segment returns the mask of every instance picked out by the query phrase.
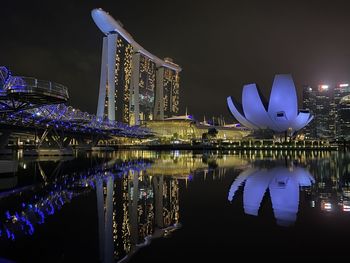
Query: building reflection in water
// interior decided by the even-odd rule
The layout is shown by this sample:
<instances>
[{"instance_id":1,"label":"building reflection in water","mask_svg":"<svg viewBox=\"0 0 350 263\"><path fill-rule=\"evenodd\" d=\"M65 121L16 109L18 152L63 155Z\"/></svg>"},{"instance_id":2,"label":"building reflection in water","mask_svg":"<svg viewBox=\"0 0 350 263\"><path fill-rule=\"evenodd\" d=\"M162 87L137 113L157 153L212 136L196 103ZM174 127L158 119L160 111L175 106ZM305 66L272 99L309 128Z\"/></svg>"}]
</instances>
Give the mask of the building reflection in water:
<instances>
[{"instance_id":1,"label":"building reflection in water","mask_svg":"<svg viewBox=\"0 0 350 263\"><path fill-rule=\"evenodd\" d=\"M149 244L152 239L165 236L180 227L179 220L179 186L178 179L162 175L156 176L151 176L147 174L147 170L130 169L127 173L121 174L119 178L110 176L105 180L96 180L96 188L99 228L100 261L105 262L114 262L115 258L121 261L126 261L140 248Z\"/></svg>"},{"instance_id":2,"label":"building reflection in water","mask_svg":"<svg viewBox=\"0 0 350 263\"><path fill-rule=\"evenodd\" d=\"M318 209L325 213L329 213L350 212L350 157L349 153L339 152L329 153L329 154L323 158L312 159L307 162L307 167L315 177L316 183L309 193L310 203L311 207Z\"/></svg>"},{"instance_id":3,"label":"building reflection in water","mask_svg":"<svg viewBox=\"0 0 350 263\"><path fill-rule=\"evenodd\" d=\"M194 155L191 151L180 153L176 151L165 154L157 152L136 151L134 152L119 152L111 153L108 157L123 160L133 158L149 159L152 163L145 169L130 169L126 172L111 176L104 180L96 180L96 187L99 227L99 238L100 260L104 262L113 262L117 260L121 262L129 260L135 252L151 243L152 239L166 236L181 226L179 222L179 180L189 181L196 173L208 174L210 170L214 179L224 176L226 167L243 167L248 162L236 156L231 156L211 154L204 155L200 154Z\"/></svg>"},{"instance_id":4,"label":"building reflection in water","mask_svg":"<svg viewBox=\"0 0 350 263\"><path fill-rule=\"evenodd\" d=\"M314 179L306 169L297 167L288 168L281 166L268 169L260 168L249 168L245 170L235 179L230 188L228 196L228 200L232 201L239 187L244 184L243 193L243 200L244 212L249 215L257 216L261 203L266 192L268 189L275 218L278 225L283 226L292 226L296 220L299 204L299 197L300 187L310 186L314 183Z\"/></svg>"},{"instance_id":5,"label":"building reflection in water","mask_svg":"<svg viewBox=\"0 0 350 263\"><path fill-rule=\"evenodd\" d=\"M191 152L172 152L164 153L145 151L120 151L118 152L101 154L87 153L87 156L79 160L54 158L26 159L20 159L13 164L14 169L9 170L5 169L3 174L12 179L11 184L2 184L3 189L0 193L0 200L4 206L4 213L0 217L0 239L11 240L16 240L25 235L33 235L40 224L45 224L48 217L52 217L56 214L67 204L73 202L79 196L92 194L96 195L98 219L99 239L99 253L101 262L126 261L140 248L149 244L152 239L168 235L180 227L179 218L179 188L180 180L184 180L186 186L197 174L210 175L215 179L221 179L225 174L226 169L233 167L244 167L248 162L237 156L231 156L214 153L200 154L195 154ZM33 175L29 181L28 173ZM91 164L91 168L85 168Z\"/></svg>"},{"instance_id":6,"label":"building reflection in water","mask_svg":"<svg viewBox=\"0 0 350 263\"><path fill-rule=\"evenodd\" d=\"M350 155L348 152L336 151L298 151L276 150L271 151L266 150L262 151L244 151L237 153L241 158L255 162L260 161L268 161L281 164L281 161L291 163L295 166L304 167L312 174L316 182L310 187L303 189L303 190L311 208L316 209L324 213L346 213L350 212Z\"/></svg>"},{"instance_id":7,"label":"building reflection in water","mask_svg":"<svg viewBox=\"0 0 350 263\"><path fill-rule=\"evenodd\" d=\"M220 180L244 169L234 181L229 192L229 199L234 200L243 192L244 213L256 216L266 193L271 200L274 215L278 225L286 226L295 224L300 200L310 203L309 209L318 209L322 212L350 212L350 155L337 152L333 153L329 152L275 151L208 152L197 154L190 151L157 152L153 151L120 151L109 153L89 152L80 160L43 159L39 160L18 159L8 170L9 165L0 165L3 169L0 196L3 212L0 216L0 239L18 239L21 233L25 235L32 235L40 224L46 223L46 218L55 214L78 196L87 195L96 195L99 233L99 255L102 262L126 261L140 248L149 244L155 238L170 234L180 226L179 205L179 187L196 183L197 177L199 184L202 180ZM32 174L34 178L30 180L28 174ZM300 198L301 187L304 193ZM80 164L81 171L77 168ZM68 167L72 170L64 170Z\"/></svg>"}]
</instances>

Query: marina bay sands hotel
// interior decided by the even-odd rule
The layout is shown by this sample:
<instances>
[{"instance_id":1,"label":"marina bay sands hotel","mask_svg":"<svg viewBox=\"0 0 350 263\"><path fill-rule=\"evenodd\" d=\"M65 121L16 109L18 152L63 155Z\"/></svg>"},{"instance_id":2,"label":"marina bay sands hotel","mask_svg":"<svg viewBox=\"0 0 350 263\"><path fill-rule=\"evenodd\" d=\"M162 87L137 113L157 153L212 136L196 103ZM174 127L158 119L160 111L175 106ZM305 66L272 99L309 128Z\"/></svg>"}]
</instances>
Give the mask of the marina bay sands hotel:
<instances>
[{"instance_id":1,"label":"marina bay sands hotel","mask_svg":"<svg viewBox=\"0 0 350 263\"><path fill-rule=\"evenodd\" d=\"M112 17L106 12L101 9L94 9L92 12L92 18L100 30L104 33L102 54L101 69L97 114L97 118L107 118L112 121L118 121L126 123L130 125L140 125L143 121L156 120L160 120L178 114L179 108L179 73L182 69L169 58L161 59L152 54L139 45L125 29Z\"/></svg>"}]
</instances>

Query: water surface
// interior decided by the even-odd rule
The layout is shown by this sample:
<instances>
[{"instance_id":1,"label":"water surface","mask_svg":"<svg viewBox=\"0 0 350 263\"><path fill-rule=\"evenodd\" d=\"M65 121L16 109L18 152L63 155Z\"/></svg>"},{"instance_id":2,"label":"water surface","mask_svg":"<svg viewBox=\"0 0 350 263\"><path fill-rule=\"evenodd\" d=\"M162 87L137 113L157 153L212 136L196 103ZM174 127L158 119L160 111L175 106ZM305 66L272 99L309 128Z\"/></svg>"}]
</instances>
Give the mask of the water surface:
<instances>
[{"instance_id":1,"label":"water surface","mask_svg":"<svg viewBox=\"0 0 350 263\"><path fill-rule=\"evenodd\" d=\"M78 153L73 157L61 159L53 157L28 159L18 156L15 161L1 160L0 195L0 257L11 262L68 262L76 260L83 262L115 262L184 261L189 257L214 261L228 256L233 259L259 257L277 261L284 257L292 258L309 257L334 258L346 256L350 231L350 221L349 154L337 152L253 152L203 152L179 151L165 152L143 151L123 151L110 153Z\"/></svg>"}]
</instances>

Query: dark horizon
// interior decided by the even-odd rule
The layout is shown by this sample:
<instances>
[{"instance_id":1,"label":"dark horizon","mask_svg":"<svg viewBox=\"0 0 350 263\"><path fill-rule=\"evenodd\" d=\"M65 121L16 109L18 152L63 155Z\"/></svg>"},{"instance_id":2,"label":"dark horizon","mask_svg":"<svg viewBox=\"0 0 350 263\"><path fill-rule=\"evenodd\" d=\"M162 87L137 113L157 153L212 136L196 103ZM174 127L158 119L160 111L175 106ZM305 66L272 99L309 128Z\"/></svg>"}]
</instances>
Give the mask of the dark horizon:
<instances>
[{"instance_id":1,"label":"dark horizon","mask_svg":"<svg viewBox=\"0 0 350 263\"><path fill-rule=\"evenodd\" d=\"M342 82L350 82L350 32L347 27L350 23L350 5L345 1L333 1L329 3L320 3L316 1L270 1L261 3L257 1L242 1L238 2L224 1L203 3L199 1L179 1L166 4L162 1L117 2L113 1L84 1L84 5L62 0L58 3L49 3L37 1L12 1L2 4L2 38L0 48L1 65L8 66L15 75L32 76L64 84L69 88L70 98L69 104L84 111L96 113L102 43L102 34L92 20L90 12L94 8L101 7L116 19L121 21L127 31L147 50L159 57L170 57L182 67L180 91L180 114L185 113L185 109L199 119L223 115L227 120L233 120L226 107L226 97L230 95L240 101L242 86L247 83L257 83L267 99L275 73L292 73L298 92L300 105L302 86L306 84L314 86L321 83L333 86Z\"/></svg>"}]
</instances>

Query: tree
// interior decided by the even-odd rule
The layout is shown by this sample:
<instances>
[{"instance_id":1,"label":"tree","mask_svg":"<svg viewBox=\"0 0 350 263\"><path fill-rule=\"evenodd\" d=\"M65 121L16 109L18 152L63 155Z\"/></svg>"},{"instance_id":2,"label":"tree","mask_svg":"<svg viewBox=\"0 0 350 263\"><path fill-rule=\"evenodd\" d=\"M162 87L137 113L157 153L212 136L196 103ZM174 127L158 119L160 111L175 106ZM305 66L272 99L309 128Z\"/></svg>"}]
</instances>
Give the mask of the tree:
<instances>
[{"instance_id":1,"label":"tree","mask_svg":"<svg viewBox=\"0 0 350 263\"><path fill-rule=\"evenodd\" d=\"M208 141L208 133L203 133L202 136L202 141Z\"/></svg>"},{"instance_id":2,"label":"tree","mask_svg":"<svg viewBox=\"0 0 350 263\"><path fill-rule=\"evenodd\" d=\"M174 133L173 136L173 140L178 140L179 138L179 137L178 133Z\"/></svg>"},{"instance_id":3,"label":"tree","mask_svg":"<svg viewBox=\"0 0 350 263\"><path fill-rule=\"evenodd\" d=\"M218 133L217 129L215 128L209 128L208 131L208 137L211 138L216 138L216 137Z\"/></svg>"}]
</instances>

